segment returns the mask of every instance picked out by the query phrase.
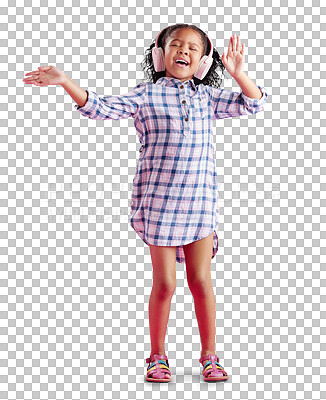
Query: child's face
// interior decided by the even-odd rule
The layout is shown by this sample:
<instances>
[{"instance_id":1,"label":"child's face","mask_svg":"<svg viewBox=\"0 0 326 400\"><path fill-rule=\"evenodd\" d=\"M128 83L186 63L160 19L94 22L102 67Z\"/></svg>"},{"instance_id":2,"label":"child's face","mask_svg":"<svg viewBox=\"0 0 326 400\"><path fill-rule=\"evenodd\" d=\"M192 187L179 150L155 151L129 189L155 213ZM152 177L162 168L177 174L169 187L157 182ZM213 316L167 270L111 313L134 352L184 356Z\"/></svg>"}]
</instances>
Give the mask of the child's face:
<instances>
[{"instance_id":1,"label":"child's face","mask_svg":"<svg viewBox=\"0 0 326 400\"><path fill-rule=\"evenodd\" d=\"M166 77L171 77L179 79L183 82L192 78L198 67L199 62L203 55L203 46L201 40L201 36L195 31L193 29L181 28L173 31L171 36L168 39L164 51L164 59L166 71ZM177 58L182 58L188 62L187 66L175 63Z\"/></svg>"}]
</instances>

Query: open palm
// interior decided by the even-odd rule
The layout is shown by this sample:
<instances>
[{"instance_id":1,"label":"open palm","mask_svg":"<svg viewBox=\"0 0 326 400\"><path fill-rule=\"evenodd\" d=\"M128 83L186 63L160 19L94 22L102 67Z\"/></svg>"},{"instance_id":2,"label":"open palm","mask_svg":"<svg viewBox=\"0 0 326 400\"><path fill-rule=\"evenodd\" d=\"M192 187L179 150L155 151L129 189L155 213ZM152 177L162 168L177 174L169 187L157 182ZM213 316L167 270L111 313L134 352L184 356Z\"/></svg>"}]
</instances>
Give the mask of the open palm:
<instances>
[{"instance_id":1,"label":"open palm","mask_svg":"<svg viewBox=\"0 0 326 400\"><path fill-rule=\"evenodd\" d=\"M38 71L33 71L25 74L25 78L22 80L27 84L33 84L37 86L60 85L63 81L65 76L64 72L54 66L44 66L42 67L38 67Z\"/></svg>"},{"instance_id":2,"label":"open palm","mask_svg":"<svg viewBox=\"0 0 326 400\"><path fill-rule=\"evenodd\" d=\"M240 37L235 34L230 38L227 55L223 51L222 61L226 69L230 74L234 78L238 76L243 71L244 59L244 49L245 47L244 42L241 47L240 41Z\"/></svg>"}]
</instances>

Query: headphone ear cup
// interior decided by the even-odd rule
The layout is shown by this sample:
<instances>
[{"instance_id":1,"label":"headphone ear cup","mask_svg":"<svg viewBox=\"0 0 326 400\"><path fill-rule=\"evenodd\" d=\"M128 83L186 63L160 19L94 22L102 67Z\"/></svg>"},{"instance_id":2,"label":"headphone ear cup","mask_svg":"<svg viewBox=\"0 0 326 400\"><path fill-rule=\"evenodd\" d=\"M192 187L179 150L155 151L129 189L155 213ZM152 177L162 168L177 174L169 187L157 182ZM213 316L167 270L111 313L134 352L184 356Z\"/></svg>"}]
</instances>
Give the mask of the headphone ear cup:
<instances>
[{"instance_id":1,"label":"headphone ear cup","mask_svg":"<svg viewBox=\"0 0 326 400\"><path fill-rule=\"evenodd\" d=\"M164 56L163 50L161 47L157 48L158 47L153 47L152 50L152 55L154 67L156 72L158 72L165 71Z\"/></svg>"},{"instance_id":2,"label":"headphone ear cup","mask_svg":"<svg viewBox=\"0 0 326 400\"><path fill-rule=\"evenodd\" d=\"M205 55L205 56L202 57L200 61L197 69L195 73L194 74L195 77L201 80L205 77L211 67L211 66L213 62L213 58Z\"/></svg>"}]
</instances>

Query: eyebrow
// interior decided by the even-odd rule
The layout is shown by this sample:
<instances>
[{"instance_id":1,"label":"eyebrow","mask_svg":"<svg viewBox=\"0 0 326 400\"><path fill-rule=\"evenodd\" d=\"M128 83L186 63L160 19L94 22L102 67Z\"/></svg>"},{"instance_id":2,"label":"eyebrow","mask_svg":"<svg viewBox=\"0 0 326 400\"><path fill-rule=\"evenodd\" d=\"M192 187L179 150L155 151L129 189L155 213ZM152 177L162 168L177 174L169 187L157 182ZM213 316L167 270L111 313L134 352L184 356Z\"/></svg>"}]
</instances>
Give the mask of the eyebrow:
<instances>
[{"instance_id":1,"label":"eyebrow","mask_svg":"<svg viewBox=\"0 0 326 400\"><path fill-rule=\"evenodd\" d=\"M199 47L196 43L192 42L188 42L188 43L196 46ZM171 41L171 43L175 41L176 41L176 40L181 42L181 40L179 39L175 39Z\"/></svg>"}]
</instances>

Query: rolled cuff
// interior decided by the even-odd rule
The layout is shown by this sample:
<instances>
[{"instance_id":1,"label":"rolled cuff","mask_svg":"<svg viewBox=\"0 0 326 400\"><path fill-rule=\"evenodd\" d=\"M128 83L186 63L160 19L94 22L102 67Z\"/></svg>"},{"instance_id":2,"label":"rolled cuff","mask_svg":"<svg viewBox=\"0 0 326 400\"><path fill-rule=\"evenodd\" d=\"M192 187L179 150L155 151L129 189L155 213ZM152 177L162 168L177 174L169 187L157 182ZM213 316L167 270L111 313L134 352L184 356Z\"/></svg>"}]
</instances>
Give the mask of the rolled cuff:
<instances>
[{"instance_id":1,"label":"rolled cuff","mask_svg":"<svg viewBox=\"0 0 326 400\"><path fill-rule=\"evenodd\" d=\"M242 92L242 96L244 100L245 105L249 108L255 108L260 106L264 104L266 101L268 97L268 95L265 88L258 85L257 86L260 90L262 94L262 97L259 99L254 99L247 96Z\"/></svg>"},{"instance_id":2,"label":"rolled cuff","mask_svg":"<svg viewBox=\"0 0 326 400\"><path fill-rule=\"evenodd\" d=\"M95 93L91 91L85 90L86 91L88 95L87 99L86 104L82 107L77 104L74 105L74 108L82 113L87 112L89 113L94 107L97 103L96 99L96 95Z\"/></svg>"}]
</instances>

